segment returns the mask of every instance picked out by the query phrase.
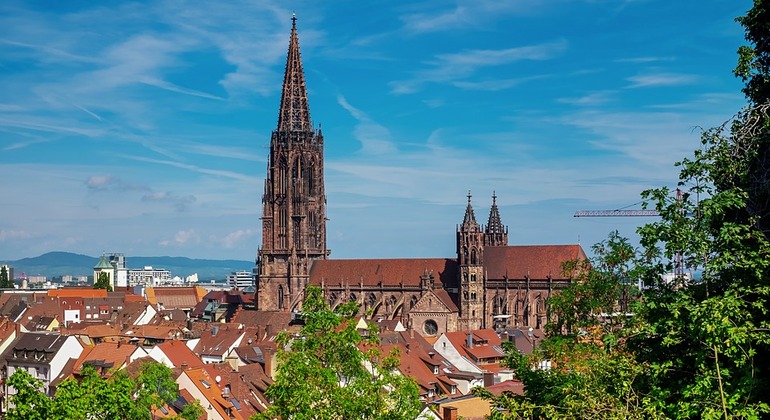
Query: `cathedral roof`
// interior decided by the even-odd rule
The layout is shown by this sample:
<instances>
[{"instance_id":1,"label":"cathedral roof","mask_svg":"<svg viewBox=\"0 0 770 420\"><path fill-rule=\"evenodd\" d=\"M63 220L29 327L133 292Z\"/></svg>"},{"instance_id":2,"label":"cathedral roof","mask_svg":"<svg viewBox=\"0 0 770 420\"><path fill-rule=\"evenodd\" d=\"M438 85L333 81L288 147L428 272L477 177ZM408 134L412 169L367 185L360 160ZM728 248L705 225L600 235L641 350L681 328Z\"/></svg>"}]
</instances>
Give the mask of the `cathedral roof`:
<instances>
[{"instance_id":1,"label":"cathedral roof","mask_svg":"<svg viewBox=\"0 0 770 420\"><path fill-rule=\"evenodd\" d=\"M310 114L304 74L302 64L296 27L296 17L292 16L293 21L287 57L279 115L277 131L282 132L313 132L313 128L310 120Z\"/></svg>"},{"instance_id":2,"label":"cathedral roof","mask_svg":"<svg viewBox=\"0 0 770 420\"><path fill-rule=\"evenodd\" d=\"M488 247L484 248L484 265L487 271L487 278L493 280L506 278L513 279L522 279L527 276L534 280L543 280L551 276L552 279L565 279L561 266L563 262L578 259L585 259L586 255L580 245L536 245L534 246L510 246Z\"/></svg>"},{"instance_id":3,"label":"cathedral roof","mask_svg":"<svg viewBox=\"0 0 770 420\"><path fill-rule=\"evenodd\" d=\"M457 274L457 260L446 258L428 258L426 259L383 259L317 260L313 262L310 272L311 284L319 286L323 283L330 285L349 285L353 287L362 283L366 286L376 286L381 282L383 286L409 285L417 287L420 283L420 278L426 271L434 274L436 284L450 285L456 282Z\"/></svg>"}]
</instances>

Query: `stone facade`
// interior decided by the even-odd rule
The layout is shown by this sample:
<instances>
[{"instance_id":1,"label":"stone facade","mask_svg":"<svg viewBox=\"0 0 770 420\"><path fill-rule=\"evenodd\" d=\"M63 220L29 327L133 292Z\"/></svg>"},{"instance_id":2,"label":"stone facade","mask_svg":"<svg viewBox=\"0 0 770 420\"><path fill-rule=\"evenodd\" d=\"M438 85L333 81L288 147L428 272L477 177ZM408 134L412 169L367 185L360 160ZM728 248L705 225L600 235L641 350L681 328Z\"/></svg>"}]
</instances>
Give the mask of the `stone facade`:
<instances>
[{"instance_id":1,"label":"stone facade","mask_svg":"<svg viewBox=\"0 0 770 420\"><path fill-rule=\"evenodd\" d=\"M257 260L256 309L272 311L292 311L300 308L305 288L310 284L321 287L331 308L348 301L360 302L362 313L380 319L398 319L423 335L436 336L446 332L486 328L525 327L541 328L548 319L547 298L568 285L573 275L562 272L561 266L564 261L587 258L580 245L508 246L508 228L502 223L494 192L487 225L481 225L476 220L469 193L464 219L456 230L456 258L328 260L330 252L326 247L326 202L323 173L323 135L312 128L295 22L292 27L277 130L273 132L263 200L262 232L263 237Z\"/></svg>"}]
</instances>

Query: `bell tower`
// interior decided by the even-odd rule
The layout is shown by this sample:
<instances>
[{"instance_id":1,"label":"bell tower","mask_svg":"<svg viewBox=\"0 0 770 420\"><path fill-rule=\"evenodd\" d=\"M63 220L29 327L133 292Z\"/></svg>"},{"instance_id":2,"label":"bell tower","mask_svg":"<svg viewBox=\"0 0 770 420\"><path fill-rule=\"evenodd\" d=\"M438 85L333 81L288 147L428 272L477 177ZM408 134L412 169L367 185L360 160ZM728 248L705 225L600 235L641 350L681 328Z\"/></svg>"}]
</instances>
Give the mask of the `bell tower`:
<instances>
[{"instance_id":1,"label":"bell tower","mask_svg":"<svg viewBox=\"0 0 770 420\"><path fill-rule=\"evenodd\" d=\"M471 201L471 195L469 190L467 206L463 222L457 230L457 257L459 272L459 289L460 315L457 326L462 330L468 330L484 328L484 322L485 276L483 264L483 254L485 235L476 220Z\"/></svg>"},{"instance_id":2,"label":"bell tower","mask_svg":"<svg viewBox=\"0 0 770 420\"><path fill-rule=\"evenodd\" d=\"M276 130L272 132L267 172L264 184L262 226L262 244L257 254L256 303L258 310L290 310L300 303L309 278L310 267L314 260L327 258L330 252L326 247L326 200L324 182L323 136L320 129L316 130L312 127L296 26L296 16L292 16L292 24L277 126Z\"/></svg>"}]
</instances>

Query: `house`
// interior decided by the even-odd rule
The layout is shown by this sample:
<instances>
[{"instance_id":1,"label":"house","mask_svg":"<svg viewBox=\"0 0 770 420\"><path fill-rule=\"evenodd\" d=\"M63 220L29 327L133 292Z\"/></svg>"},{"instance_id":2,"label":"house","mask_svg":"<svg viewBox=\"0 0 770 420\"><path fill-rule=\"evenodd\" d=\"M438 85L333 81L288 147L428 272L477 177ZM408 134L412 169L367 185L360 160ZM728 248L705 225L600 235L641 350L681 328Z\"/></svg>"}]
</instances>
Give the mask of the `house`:
<instances>
[{"instance_id":1,"label":"house","mask_svg":"<svg viewBox=\"0 0 770 420\"><path fill-rule=\"evenodd\" d=\"M153 347L148 353L151 358L173 369L194 369L203 367L204 364L196 354L182 341L174 339L175 340L168 340Z\"/></svg>"},{"instance_id":2,"label":"house","mask_svg":"<svg viewBox=\"0 0 770 420\"><path fill-rule=\"evenodd\" d=\"M208 370L209 366L199 368L183 370L176 381L179 386L180 390L186 390L191 396L199 401L204 409L206 418L210 420L228 420L233 419L240 420L248 418L241 414L241 409L240 402L231 400L228 388L220 388L221 377L216 370Z\"/></svg>"},{"instance_id":3,"label":"house","mask_svg":"<svg viewBox=\"0 0 770 420\"><path fill-rule=\"evenodd\" d=\"M105 378L109 377L116 371L122 369L134 360L147 356L147 352L140 346L128 344L108 342L103 342L90 346L86 346L74 366L73 370L73 374L77 376L82 374L83 369L87 365L94 367L99 375Z\"/></svg>"},{"instance_id":4,"label":"house","mask_svg":"<svg viewBox=\"0 0 770 420\"><path fill-rule=\"evenodd\" d=\"M240 325L236 326L231 324L212 324L207 330L202 333L200 339L189 340L187 345L198 355L204 363L219 363L224 362L227 355L235 348L239 346L245 336L245 331Z\"/></svg>"},{"instance_id":5,"label":"house","mask_svg":"<svg viewBox=\"0 0 770 420\"><path fill-rule=\"evenodd\" d=\"M55 385L54 381L72 358L78 358L81 354L83 347L75 336L63 336L57 333L47 332L31 332L23 333L8 347L3 355L5 360L6 379L12 375L17 370L25 370L42 382L42 391L52 397L55 392ZM5 394L8 399L17 392L5 382Z\"/></svg>"}]
</instances>

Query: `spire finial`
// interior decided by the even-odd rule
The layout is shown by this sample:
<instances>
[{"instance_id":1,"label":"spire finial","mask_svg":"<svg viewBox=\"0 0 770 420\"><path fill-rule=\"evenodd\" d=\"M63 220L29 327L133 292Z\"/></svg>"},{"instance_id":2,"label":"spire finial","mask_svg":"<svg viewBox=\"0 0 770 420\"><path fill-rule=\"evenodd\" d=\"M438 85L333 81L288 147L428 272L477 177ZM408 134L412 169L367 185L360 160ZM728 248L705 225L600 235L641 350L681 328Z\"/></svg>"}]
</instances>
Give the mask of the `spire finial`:
<instances>
[{"instance_id":1,"label":"spire finial","mask_svg":"<svg viewBox=\"0 0 770 420\"><path fill-rule=\"evenodd\" d=\"M496 193L493 189L493 196L492 194L493 201L493 205L497 204L496 203Z\"/></svg>"},{"instance_id":2,"label":"spire finial","mask_svg":"<svg viewBox=\"0 0 770 420\"><path fill-rule=\"evenodd\" d=\"M292 26L295 27L296 27L296 23L297 17L296 19L296 14L294 11L292 14Z\"/></svg>"},{"instance_id":3,"label":"spire finial","mask_svg":"<svg viewBox=\"0 0 770 420\"><path fill-rule=\"evenodd\" d=\"M471 191L469 188L467 196L468 200L468 204L472 203L471 202L471 200L472 194L471 196Z\"/></svg>"}]
</instances>

